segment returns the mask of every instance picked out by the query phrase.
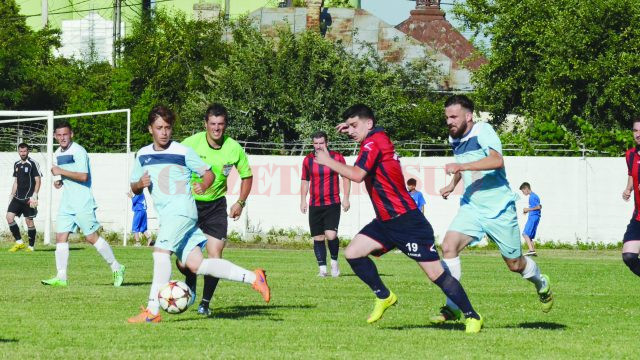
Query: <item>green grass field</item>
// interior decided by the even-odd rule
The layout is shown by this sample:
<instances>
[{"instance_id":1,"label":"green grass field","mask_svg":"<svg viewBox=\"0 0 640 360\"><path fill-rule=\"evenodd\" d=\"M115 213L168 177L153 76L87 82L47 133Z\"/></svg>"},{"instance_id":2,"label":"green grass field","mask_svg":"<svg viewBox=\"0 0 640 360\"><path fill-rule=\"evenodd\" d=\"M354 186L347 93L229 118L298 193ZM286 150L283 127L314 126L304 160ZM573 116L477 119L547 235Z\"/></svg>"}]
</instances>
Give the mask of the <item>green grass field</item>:
<instances>
[{"instance_id":1,"label":"green grass field","mask_svg":"<svg viewBox=\"0 0 640 360\"><path fill-rule=\"evenodd\" d=\"M485 329L479 334L466 335L462 324L431 326L427 320L444 303L440 290L426 279L414 262L401 254L391 253L375 262L385 282L399 297L398 305L388 310L383 319L374 325L367 325L365 320L373 304L373 295L341 258L342 277L318 279L312 251L227 248L226 258L248 268L265 267L272 290L272 302L266 306L257 292L245 284L221 282L214 300L214 315L207 319L196 314L196 305L180 315L164 314L161 324L127 324L127 317L135 315L146 301L151 280L152 260L150 249L114 247L116 257L128 267L125 283L120 289L112 287L110 270L92 247L73 244L70 256L69 288L51 288L40 285L39 281L55 275L54 247L39 247L35 253L7 253L9 243L0 245L1 280L4 285L1 310L0 358L147 358L326 359L365 358L369 359L512 358L560 359L565 358L637 358L637 349L627 343L637 336L639 280L624 266L617 251L542 250L536 261L551 278L556 298L554 309L548 314L542 313L532 284L509 272L496 251L468 250L463 254L463 283L476 309L486 317ZM174 268L173 278L183 279Z\"/></svg>"}]
</instances>

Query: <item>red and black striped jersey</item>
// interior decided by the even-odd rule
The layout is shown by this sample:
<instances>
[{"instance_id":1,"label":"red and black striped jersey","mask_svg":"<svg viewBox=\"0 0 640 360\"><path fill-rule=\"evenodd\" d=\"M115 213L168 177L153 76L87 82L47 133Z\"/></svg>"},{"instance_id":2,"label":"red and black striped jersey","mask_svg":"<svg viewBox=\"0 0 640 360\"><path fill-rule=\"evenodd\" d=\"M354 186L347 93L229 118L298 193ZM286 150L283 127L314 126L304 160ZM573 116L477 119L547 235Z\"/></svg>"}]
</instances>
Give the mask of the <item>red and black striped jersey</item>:
<instances>
[{"instance_id":1,"label":"red and black striped jersey","mask_svg":"<svg viewBox=\"0 0 640 360\"><path fill-rule=\"evenodd\" d=\"M359 167L366 171L365 184L373 205L377 218L383 221L397 217L409 211L417 208L416 204L411 197L405 186L405 182L400 163L393 144L382 128L374 128L360 144L360 152L356 161L355 166Z\"/></svg>"},{"instance_id":2,"label":"red and black striped jersey","mask_svg":"<svg viewBox=\"0 0 640 360\"><path fill-rule=\"evenodd\" d=\"M322 206L335 204L341 202L340 197L339 174L328 167L315 163L315 156L313 152L306 156L303 162L301 179L310 182L309 187L310 196L309 201L309 206ZM338 152L329 150L330 156L335 160L342 163L346 163L344 157Z\"/></svg>"},{"instance_id":3,"label":"red and black striped jersey","mask_svg":"<svg viewBox=\"0 0 640 360\"><path fill-rule=\"evenodd\" d=\"M629 149L626 153L626 159L628 171L628 175L632 177L633 181L634 210L633 215L633 219L640 221L640 212L638 211L640 207L639 181L640 175L640 155L639 153L640 149L637 147Z\"/></svg>"}]
</instances>

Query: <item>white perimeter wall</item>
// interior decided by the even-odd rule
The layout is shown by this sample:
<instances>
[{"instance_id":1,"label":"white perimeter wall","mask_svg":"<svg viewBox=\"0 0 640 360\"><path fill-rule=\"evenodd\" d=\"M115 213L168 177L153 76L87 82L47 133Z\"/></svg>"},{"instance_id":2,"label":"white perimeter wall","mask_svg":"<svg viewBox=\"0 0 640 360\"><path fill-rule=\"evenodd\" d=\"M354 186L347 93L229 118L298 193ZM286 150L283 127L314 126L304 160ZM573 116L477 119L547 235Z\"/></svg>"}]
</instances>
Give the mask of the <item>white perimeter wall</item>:
<instances>
[{"instance_id":1,"label":"white perimeter wall","mask_svg":"<svg viewBox=\"0 0 640 360\"><path fill-rule=\"evenodd\" d=\"M569 243L589 241L611 243L620 242L633 210L633 203L621 201L621 194L626 184L626 167L624 158L505 157L507 175L512 187L521 195L517 189L524 180L530 182L534 191L539 195L543 206L538 238L543 241L557 241ZM244 234L246 230L266 232L271 229L301 229L308 232L307 216L300 213L299 206L300 167L303 157L252 155L250 159L254 175L253 189L243 216L238 222L230 221L230 229ZM98 219L106 229L121 232L124 224L131 220L130 204L125 194L128 189L127 159L125 154L90 154L93 182L93 192L99 207L97 211ZM426 217L432 224L437 235L441 240L457 210L461 187L447 201L438 196L438 190L451 178L444 175L443 165L453 159L443 157L401 158L406 178L413 177L418 180L418 189L424 193L427 202ZM342 236L352 236L375 216L363 184L352 184L351 211L342 214L339 231ZM3 210L7 208L13 178L11 166L18 156L14 153L0 153L0 165L2 169L0 180L0 195L0 206ZM238 196L240 182L234 170L229 179L228 203L232 204ZM157 219L148 193L150 229L157 229ZM53 230L61 191L53 189ZM521 211L528 203L523 196L517 203L521 228L526 220ZM40 230L44 228L44 206L40 205L36 225ZM48 171L42 158L37 154L33 157L40 162L48 182ZM0 230L7 230L6 221L1 221ZM347 157L347 163L353 163L355 157ZM44 191L41 190L41 205L44 200Z\"/></svg>"}]
</instances>

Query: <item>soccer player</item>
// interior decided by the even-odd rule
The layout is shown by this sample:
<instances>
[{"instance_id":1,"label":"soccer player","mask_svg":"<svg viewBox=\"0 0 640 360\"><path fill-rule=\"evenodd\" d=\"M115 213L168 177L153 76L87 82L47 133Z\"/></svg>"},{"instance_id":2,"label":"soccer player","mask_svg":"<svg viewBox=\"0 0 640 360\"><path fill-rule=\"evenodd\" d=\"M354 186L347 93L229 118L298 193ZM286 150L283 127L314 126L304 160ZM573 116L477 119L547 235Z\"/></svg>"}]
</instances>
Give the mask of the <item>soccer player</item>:
<instances>
[{"instance_id":1,"label":"soccer player","mask_svg":"<svg viewBox=\"0 0 640 360\"><path fill-rule=\"evenodd\" d=\"M634 211L631 219L623 238L623 242L622 255L623 261L632 272L640 277L640 261L639 257L640 249L640 195L639 191L640 183L640 118L636 118L633 122L632 127L633 135L636 145L626 151L626 159L628 171L627 184L622 194L623 200L628 202L633 192L634 198Z\"/></svg>"},{"instance_id":2,"label":"soccer player","mask_svg":"<svg viewBox=\"0 0 640 360\"><path fill-rule=\"evenodd\" d=\"M134 236L135 242L135 246L141 246L140 239L143 235L147 241L147 246L151 246L153 241L150 232L148 231L147 214L146 210L147 208L144 192L136 195L129 191L127 195L131 198L132 204L133 217L132 222L132 232Z\"/></svg>"},{"instance_id":3,"label":"soccer player","mask_svg":"<svg viewBox=\"0 0 640 360\"><path fill-rule=\"evenodd\" d=\"M214 181L214 176L209 166L190 148L171 140L175 116L169 108L160 105L153 108L148 115L148 128L153 138L153 143L140 149L137 154L131 178L131 189L134 194L140 194L147 187L152 195L159 220L159 228L153 254L154 265L152 282L147 305L139 314L128 319L130 323L152 322L156 323L162 321L159 312L158 292L161 286L169 282L171 275L171 254L175 252L179 260L195 273L250 284L260 293L267 303L270 299L270 292L263 269L249 271L221 258L212 258L204 259L201 248L208 240L197 225L198 213L192 191L199 195L204 194ZM197 173L202 181L191 183L192 173Z\"/></svg>"},{"instance_id":4,"label":"soccer player","mask_svg":"<svg viewBox=\"0 0 640 360\"><path fill-rule=\"evenodd\" d=\"M461 267L459 252L467 246L481 240L485 234L496 243L509 270L520 273L522 277L535 285L544 312L550 311L553 304L553 297L548 276L541 275L537 264L529 257L523 257L520 240L520 234L515 207L515 195L512 191L506 178L501 142L492 127L486 123L474 123L473 118L474 105L470 99L463 95L455 95L448 98L445 103L445 113L450 136L450 141L456 161L445 165L445 171L453 176L451 183L439 191L445 200L452 193L460 180L464 179L464 192L461 198L459 211L446 233L442 244L443 256L443 265L459 280L461 276ZM460 319L461 314L458 307L449 298L438 315L430 319L434 323L442 323L446 321Z\"/></svg>"},{"instance_id":5,"label":"soccer player","mask_svg":"<svg viewBox=\"0 0 640 360\"><path fill-rule=\"evenodd\" d=\"M345 257L356 275L371 288L377 298L372 312L366 322L371 323L379 320L387 308L396 303L398 297L384 285L373 261L369 258L370 254L381 255L396 247L409 257L417 262L420 267L437 286L462 309L466 318L466 332L475 333L480 331L483 323L482 317L474 310L461 284L441 265L437 251L435 250L433 229L427 220L419 211L406 189L401 167L393 145L384 130L375 126L376 121L372 110L365 105L355 104L343 113L344 122L336 127L338 131L346 133L354 140L360 144L360 151L354 167L335 161L326 150L316 151L316 162L326 166L357 183L364 181L377 216L356 235L345 250Z\"/></svg>"},{"instance_id":6,"label":"soccer player","mask_svg":"<svg viewBox=\"0 0 640 360\"><path fill-rule=\"evenodd\" d=\"M309 212L309 223L311 235L314 241L314 252L319 268L318 276L323 277L327 276L325 239L327 243L331 259L331 275L337 278L340 274L338 263L339 241L337 234L340 218L341 204L344 211L348 211L350 207L349 197L351 182L347 177L342 177L344 197L341 203L338 173L326 167L315 162L315 152L322 150L328 152L332 158L341 163L346 164L345 159L340 153L328 149L328 137L325 131L318 131L311 135L314 150L304 158L302 168L300 209L303 214ZM309 204L305 199L310 191Z\"/></svg>"},{"instance_id":7,"label":"soccer player","mask_svg":"<svg viewBox=\"0 0 640 360\"><path fill-rule=\"evenodd\" d=\"M52 176L61 176L61 180L56 180L53 186L57 189L64 188L56 222L56 246L55 255L57 274L54 278L40 281L45 285L56 286L67 286L67 272L69 253L68 235L79 227L84 235L87 242L91 243L111 268L113 276L113 284L117 287L123 283L126 268L117 261L110 246L97 232L100 227L95 215L96 204L91 190L92 178L88 155L84 148L72 140L73 136L72 126L67 122L62 121L55 125L54 135L60 146L54 153L56 163L51 170Z\"/></svg>"},{"instance_id":8,"label":"soccer player","mask_svg":"<svg viewBox=\"0 0 640 360\"><path fill-rule=\"evenodd\" d=\"M15 252L22 249L29 252L34 250L36 235L36 230L33 218L37 215L38 195L41 182L42 173L37 162L29 157L29 146L25 143L18 144L18 153L21 159L14 163L13 170L14 181L10 195L11 199L7 212L6 217L10 230L15 239L15 243L9 250L9 252ZM27 247L22 240L19 226L15 221L16 216L24 216L27 227L27 231L29 240L29 246Z\"/></svg>"},{"instance_id":9,"label":"soccer player","mask_svg":"<svg viewBox=\"0 0 640 360\"><path fill-rule=\"evenodd\" d=\"M424 207L426 203L422 193L421 192L416 190L417 181L413 178L411 178L407 180L407 189L410 195L415 202L419 210L424 214Z\"/></svg>"},{"instance_id":10,"label":"soccer player","mask_svg":"<svg viewBox=\"0 0 640 360\"><path fill-rule=\"evenodd\" d=\"M227 124L228 112L224 105L214 103L208 107L203 118L204 127L205 131L197 133L183 140L182 144L193 149L198 156L210 167L215 179L212 185L202 194L195 194L196 205L198 212L198 226L207 238L206 248L209 258L222 258L222 253L225 246L228 227L228 217L238 220L241 215L252 187L252 173L246 153L239 143L225 134ZM198 314L207 316L211 315L210 302L216 289L219 279L214 277L205 276L203 296L198 308ZM234 166L237 170L241 179L239 199L232 205L228 215L226 198L227 188L227 179ZM187 284L195 294L196 284L196 275L178 263L178 267L185 275ZM193 183L201 181L199 177L194 175L192 179Z\"/></svg>"},{"instance_id":11,"label":"soccer player","mask_svg":"<svg viewBox=\"0 0 640 360\"><path fill-rule=\"evenodd\" d=\"M523 213L528 215L527 221L522 235L526 242L528 247L528 251L524 256L537 256L537 255L533 241L534 240L541 215L541 204L539 196L532 191L529 182L523 182L519 188L525 196L529 195L529 207L523 209Z\"/></svg>"}]
</instances>

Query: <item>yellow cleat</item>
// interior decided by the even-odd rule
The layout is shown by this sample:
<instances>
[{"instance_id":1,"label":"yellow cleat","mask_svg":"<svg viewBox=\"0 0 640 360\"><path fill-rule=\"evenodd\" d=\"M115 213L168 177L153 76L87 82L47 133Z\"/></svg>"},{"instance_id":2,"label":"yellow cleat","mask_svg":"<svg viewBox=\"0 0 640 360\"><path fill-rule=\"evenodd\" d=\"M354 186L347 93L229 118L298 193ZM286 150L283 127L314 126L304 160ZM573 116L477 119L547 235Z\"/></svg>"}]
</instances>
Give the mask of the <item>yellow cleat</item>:
<instances>
[{"instance_id":1,"label":"yellow cleat","mask_svg":"<svg viewBox=\"0 0 640 360\"><path fill-rule=\"evenodd\" d=\"M479 313L480 319L471 318L471 317L466 319L465 324L465 333L479 333L482 327L483 327L484 319Z\"/></svg>"},{"instance_id":2,"label":"yellow cleat","mask_svg":"<svg viewBox=\"0 0 640 360\"><path fill-rule=\"evenodd\" d=\"M28 246L24 243L16 243L7 251L10 252L16 252L22 249L24 249Z\"/></svg>"},{"instance_id":3,"label":"yellow cleat","mask_svg":"<svg viewBox=\"0 0 640 360\"><path fill-rule=\"evenodd\" d=\"M367 323L371 324L381 319L386 309L393 305L397 303L397 296L392 292L390 292L390 296L385 299L376 299L373 311L367 319Z\"/></svg>"}]
</instances>

